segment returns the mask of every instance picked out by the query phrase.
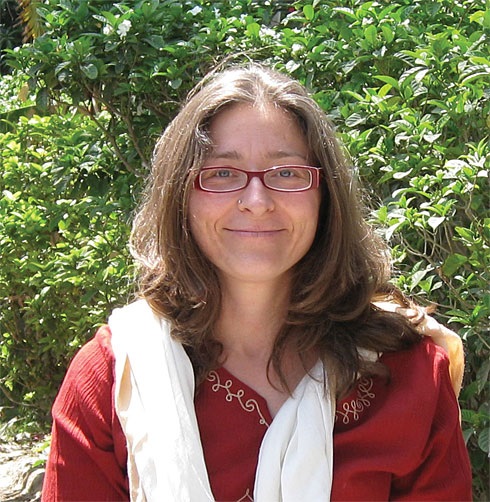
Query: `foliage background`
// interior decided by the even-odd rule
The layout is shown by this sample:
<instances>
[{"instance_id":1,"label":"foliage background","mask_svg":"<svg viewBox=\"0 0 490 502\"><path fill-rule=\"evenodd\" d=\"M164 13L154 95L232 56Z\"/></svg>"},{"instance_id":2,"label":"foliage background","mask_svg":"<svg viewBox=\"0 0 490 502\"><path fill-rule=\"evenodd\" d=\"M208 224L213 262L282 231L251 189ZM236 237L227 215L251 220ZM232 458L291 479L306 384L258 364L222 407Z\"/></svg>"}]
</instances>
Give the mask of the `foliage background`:
<instances>
[{"instance_id":1,"label":"foliage background","mask_svg":"<svg viewBox=\"0 0 490 502\"><path fill-rule=\"evenodd\" d=\"M70 358L115 305L126 303L133 292L133 273L127 246L130 221L156 138L174 114L188 91L210 68L223 61L263 60L303 81L332 118L363 181L373 209L370 217L393 247L397 284L420 303L437 305L437 317L461 335L467 351L466 385L460 398L464 431L473 464L475 500L488 500L489 406L490 339L489 335L490 295L488 291L490 223L488 182L490 107L490 58L488 48L490 12L484 0L307 1L303 2L164 0L106 2L98 0L23 2L27 42L19 42L19 29L1 19L0 140L1 177L0 220L0 407L5 421L14 416L47 427L49 409ZM2 1L0 12L9 4L17 3Z\"/></svg>"}]
</instances>

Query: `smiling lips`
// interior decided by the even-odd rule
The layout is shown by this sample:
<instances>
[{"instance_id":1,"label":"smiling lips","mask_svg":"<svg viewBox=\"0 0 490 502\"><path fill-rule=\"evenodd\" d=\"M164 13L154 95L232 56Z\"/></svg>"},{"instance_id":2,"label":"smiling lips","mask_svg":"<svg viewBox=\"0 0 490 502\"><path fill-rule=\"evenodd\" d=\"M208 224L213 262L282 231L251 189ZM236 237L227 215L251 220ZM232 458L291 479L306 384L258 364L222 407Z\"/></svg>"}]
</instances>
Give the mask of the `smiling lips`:
<instances>
[{"instance_id":1,"label":"smiling lips","mask_svg":"<svg viewBox=\"0 0 490 502\"><path fill-rule=\"evenodd\" d=\"M284 231L283 229L239 229L227 228L226 230L236 235L241 235L247 237L267 237L276 235Z\"/></svg>"}]
</instances>

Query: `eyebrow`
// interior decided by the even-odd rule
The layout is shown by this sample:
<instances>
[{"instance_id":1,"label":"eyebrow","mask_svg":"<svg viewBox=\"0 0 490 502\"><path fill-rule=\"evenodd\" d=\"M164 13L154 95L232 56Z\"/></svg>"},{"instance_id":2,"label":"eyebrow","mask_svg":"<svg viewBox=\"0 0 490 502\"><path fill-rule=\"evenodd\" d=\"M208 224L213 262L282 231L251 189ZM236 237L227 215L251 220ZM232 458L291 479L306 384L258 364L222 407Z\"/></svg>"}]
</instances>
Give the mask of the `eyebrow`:
<instances>
[{"instance_id":1,"label":"eyebrow","mask_svg":"<svg viewBox=\"0 0 490 502\"><path fill-rule=\"evenodd\" d=\"M213 157L222 159L233 160L239 160L240 157L237 151L221 151L214 149L212 149L207 157Z\"/></svg>"},{"instance_id":2,"label":"eyebrow","mask_svg":"<svg viewBox=\"0 0 490 502\"><path fill-rule=\"evenodd\" d=\"M278 150L276 151L268 152L267 157L271 159L278 159L294 157L298 157L307 160L307 158L301 153L291 150L292 151L284 150ZM224 151L215 150L211 150L208 157L215 158L230 160L240 160L240 155L236 150Z\"/></svg>"}]
</instances>

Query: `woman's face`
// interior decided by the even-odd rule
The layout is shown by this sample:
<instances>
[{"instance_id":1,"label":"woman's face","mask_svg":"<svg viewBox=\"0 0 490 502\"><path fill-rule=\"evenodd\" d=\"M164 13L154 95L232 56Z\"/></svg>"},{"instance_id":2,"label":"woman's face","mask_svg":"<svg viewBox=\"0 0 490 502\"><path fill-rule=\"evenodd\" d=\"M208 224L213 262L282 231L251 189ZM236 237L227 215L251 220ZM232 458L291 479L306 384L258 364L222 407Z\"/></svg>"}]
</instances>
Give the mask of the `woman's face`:
<instances>
[{"instance_id":1,"label":"woman's face","mask_svg":"<svg viewBox=\"0 0 490 502\"><path fill-rule=\"evenodd\" d=\"M221 280L235 280L256 283L267 281L281 281L290 274L291 269L307 252L312 244L316 231L321 197L319 188L293 193L274 191L265 187L258 177L253 177L247 187L237 191L226 193L210 193L193 188L189 202L190 227L192 234L201 250L216 267ZM214 147L202 166L229 166L249 171L259 171L278 165L309 165L310 156L304 136L298 125L288 112L272 107L255 107L245 104L236 104L217 114L210 123L210 136Z\"/></svg>"}]
</instances>

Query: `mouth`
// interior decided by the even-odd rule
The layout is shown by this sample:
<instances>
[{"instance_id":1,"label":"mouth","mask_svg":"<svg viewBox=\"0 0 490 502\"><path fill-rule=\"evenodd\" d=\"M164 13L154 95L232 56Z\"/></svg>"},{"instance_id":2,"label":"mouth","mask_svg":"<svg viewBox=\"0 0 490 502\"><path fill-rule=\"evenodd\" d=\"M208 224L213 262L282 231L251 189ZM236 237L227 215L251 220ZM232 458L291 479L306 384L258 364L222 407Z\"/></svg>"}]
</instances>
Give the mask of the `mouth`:
<instances>
[{"instance_id":1,"label":"mouth","mask_svg":"<svg viewBox=\"0 0 490 502\"><path fill-rule=\"evenodd\" d=\"M235 235L246 237L272 237L278 235L284 231L281 229L243 229L226 229Z\"/></svg>"}]
</instances>

